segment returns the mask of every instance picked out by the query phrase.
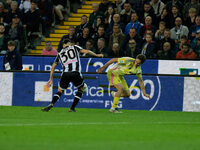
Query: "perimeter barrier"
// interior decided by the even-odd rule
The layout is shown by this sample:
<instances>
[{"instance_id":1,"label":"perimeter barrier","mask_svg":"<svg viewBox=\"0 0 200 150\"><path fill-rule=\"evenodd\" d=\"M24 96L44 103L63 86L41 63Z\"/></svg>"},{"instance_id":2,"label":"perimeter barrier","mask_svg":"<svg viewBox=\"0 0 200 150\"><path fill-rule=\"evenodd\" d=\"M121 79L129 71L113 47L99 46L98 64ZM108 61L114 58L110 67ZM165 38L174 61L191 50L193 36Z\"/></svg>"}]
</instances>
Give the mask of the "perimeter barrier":
<instances>
[{"instance_id":1,"label":"perimeter barrier","mask_svg":"<svg viewBox=\"0 0 200 150\"><path fill-rule=\"evenodd\" d=\"M136 76L132 75L126 75L125 77L132 95L128 98L121 98L119 104L119 108L123 109L146 110L154 110L177 111L200 111L200 96L199 92L200 86L200 81L198 77L194 76L189 77L177 75L173 76L161 75L160 76L154 75L143 75L144 84L145 84L146 91L151 97L150 101L145 97L144 97L139 87L138 81ZM51 88L47 88L46 84L49 78L49 72L35 72L31 71L27 72L21 71L23 72L0 72L0 105L13 106L38 106L42 107L47 105L52 99L53 95L57 90L58 84L60 77L60 73L55 73L54 76L53 85ZM105 74L87 73L83 74L86 83L88 86L88 90L83 96L78 106L78 107L83 108L110 108L112 104L112 97L110 93L113 89L109 87L107 79ZM55 107L67 107L71 106L74 96L77 91L73 84L69 84L69 87L64 93L56 104Z\"/></svg>"},{"instance_id":2,"label":"perimeter barrier","mask_svg":"<svg viewBox=\"0 0 200 150\"><path fill-rule=\"evenodd\" d=\"M200 67L199 61L181 61L173 60L169 61L165 60L147 60L142 66L144 82L147 93L151 96L150 100L144 97L139 87L138 81L136 75L126 75L125 78L132 94L129 98L121 98L119 104L119 108L123 109L146 110L182 111L200 111L200 95L199 88L200 90L199 65ZM42 107L48 105L57 89L61 73L61 67L60 66L54 76L53 86L47 89L46 84L49 78L49 71L54 60L54 57L43 57L23 56L23 63L24 71L13 72L5 71L0 71L0 105L13 106L38 106ZM103 74L97 74L96 70L109 60L109 58L81 58L84 79L88 86L88 89L77 106L81 108L99 108L107 109L111 107L112 103L112 97L109 91L116 90L109 87L107 78L105 73ZM55 107L68 107L72 104L76 89L71 83L67 89L56 104ZM3 55L0 58L0 65L2 66Z\"/></svg>"}]
</instances>

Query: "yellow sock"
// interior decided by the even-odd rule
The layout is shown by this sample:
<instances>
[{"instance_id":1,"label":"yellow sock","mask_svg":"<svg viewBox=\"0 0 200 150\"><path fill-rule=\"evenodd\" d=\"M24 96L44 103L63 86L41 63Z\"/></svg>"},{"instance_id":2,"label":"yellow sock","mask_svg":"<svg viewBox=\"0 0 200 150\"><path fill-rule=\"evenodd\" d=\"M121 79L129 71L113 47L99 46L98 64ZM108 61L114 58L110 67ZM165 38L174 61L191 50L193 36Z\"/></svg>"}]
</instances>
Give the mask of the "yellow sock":
<instances>
[{"instance_id":1,"label":"yellow sock","mask_svg":"<svg viewBox=\"0 0 200 150\"><path fill-rule=\"evenodd\" d=\"M117 108L120 97L114 97L113 103L112 106L113 108Z\"/></svg>"}]
</instances>

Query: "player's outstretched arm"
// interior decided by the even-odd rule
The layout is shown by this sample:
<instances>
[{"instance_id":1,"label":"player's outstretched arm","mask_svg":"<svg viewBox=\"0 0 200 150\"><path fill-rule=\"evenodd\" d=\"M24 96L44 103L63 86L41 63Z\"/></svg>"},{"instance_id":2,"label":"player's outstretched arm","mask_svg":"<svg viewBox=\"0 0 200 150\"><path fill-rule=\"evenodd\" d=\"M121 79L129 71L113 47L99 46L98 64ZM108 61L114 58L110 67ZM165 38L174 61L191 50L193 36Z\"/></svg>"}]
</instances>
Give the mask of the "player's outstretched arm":
<instances>
[{"instance_id":1,"label":"player's outstretched arm","mask_svg":"<svg viewBox=\"0 0 200 150\"><path fill-rule=\"evenodd\" d=\"M83 53L93 56L98 57L104 57L104 55L102 54L97 54L89 50L82 49L80 52Z\"/></svg>"},{"instance_id":2,"label":"player's outstretched arm","mask_svg":"<svg viewBox=\"0 0 200 150\"><path fill-rule=\"evenodd\" d=\"M146 92L144 84L142 78L138 78L139 84L141 89L144 96L150 99L151 98Z\"/></svg>"},{"instance_id":3,"label":"player's outstretched arm","mask_svg":"<svg viewBox=\"0 0 200 150\"><path fill-rule=\"evenodd\" d=\"M53 81L53 77L54 71L57 65L58 64L54 62L51 69L49 81L47 83L47 87L50 87L52 85Z\"/></svg>"},{"instance_id":4,"label":"player's outstretched arm","mask_svg":"<svg viewBox=\"0 0 200 150\"><path fill-rule=\"evenodd\" d=\"M111 64L118 61L118 58L113 58L107 62L104 66L100 67L97 71L98 73L102 73L105 69L107 67Z\"/></svg>"}]
</instances>

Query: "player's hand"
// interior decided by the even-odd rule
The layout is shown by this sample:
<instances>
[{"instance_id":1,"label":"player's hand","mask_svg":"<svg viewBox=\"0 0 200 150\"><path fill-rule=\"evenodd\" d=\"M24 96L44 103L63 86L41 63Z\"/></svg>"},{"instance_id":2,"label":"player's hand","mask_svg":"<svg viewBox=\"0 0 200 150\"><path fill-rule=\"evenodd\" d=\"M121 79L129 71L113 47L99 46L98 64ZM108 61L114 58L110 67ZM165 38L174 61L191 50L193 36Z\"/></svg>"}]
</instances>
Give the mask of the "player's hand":
<instances>
[{"instance_id":1,"label":"player's hand","mask_svg":"<svg viewBox=\"0 0 200 150\"><path fill-rule=\"evenodd\" d=\"M50 88L53 82L54 81L50 80L47 82L47 87Z\"/></svg>"},{"instance_id":2,"label":"player's hand","mask_svg":"<svg viewBox=\"0 0 200 150\"><path fill-rule=\"evenodd\" d=\"M150 101L151 97L147 94L145 92L144 96L148 98Z\"/></svg>"},{"instance_id":3,"label":"player's hand","mask_svg":"<svg viewBox=\"0 0 200 150\"><path fill-rule=\"evenodd\" d=\"M98 69L97 72L98 73L102 73L104 71L104 67L102 67Z\"/></svg>"},{"instance_id":4,"label":"player's hand","mask_svg":"<svg viewBox=\"0 0 200 150\"><path fill-rule=\"evenodd\" d=\"M97 57L99 57L103 58L105 56L102 54L97 54Z\"/></svg>"}]
</instances>

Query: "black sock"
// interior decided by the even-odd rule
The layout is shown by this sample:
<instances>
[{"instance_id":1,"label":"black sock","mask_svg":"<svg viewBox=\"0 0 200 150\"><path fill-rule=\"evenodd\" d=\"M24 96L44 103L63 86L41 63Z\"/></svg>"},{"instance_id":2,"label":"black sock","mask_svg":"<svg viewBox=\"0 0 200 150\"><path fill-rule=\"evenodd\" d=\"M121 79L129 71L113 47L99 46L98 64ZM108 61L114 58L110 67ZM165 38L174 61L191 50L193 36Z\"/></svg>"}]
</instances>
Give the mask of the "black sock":
<instances>
[{"instance_id":1,"label":"black sock","mask_svg":"<svg viewBox=\"0 0 200 150\"><path fill-rule=\"evenodd\" d=\"M54 105L60 97L62 94L61 92L56 92L58 93L55 93L51 103L52 104Z\"/></svg>"},{"instance_id":2,"label":"black sock","mask_svg":"<svg viewBox=\"0 0 200 150\"><path fill-rule=\"evenodd\" d=\"M74 110L79 101L82 96L82 91L77 91L76 96L75 95L74 100L72 104L71 109L73 109Z\"/></svg>"}]
</instances>

